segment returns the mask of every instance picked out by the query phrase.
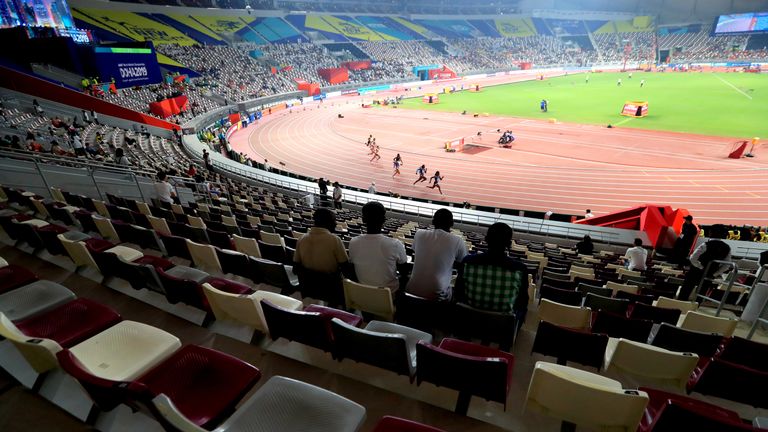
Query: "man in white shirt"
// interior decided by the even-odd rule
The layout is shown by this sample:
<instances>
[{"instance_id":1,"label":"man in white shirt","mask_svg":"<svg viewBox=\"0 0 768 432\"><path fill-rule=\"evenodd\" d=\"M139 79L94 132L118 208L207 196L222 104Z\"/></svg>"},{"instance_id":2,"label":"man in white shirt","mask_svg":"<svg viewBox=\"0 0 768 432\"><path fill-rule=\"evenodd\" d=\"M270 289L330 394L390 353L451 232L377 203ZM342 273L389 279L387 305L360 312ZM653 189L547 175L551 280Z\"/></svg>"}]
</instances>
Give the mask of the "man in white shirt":
<instances>
[{"instance_id":1,"label":"man in white shirt","mask_svg":"<svg viewBox=\"0 0 768 432\"><path fill-rule=\"evenodd\" d=\"M407 259L404 245L401 241L384 235L381 231L386 219L386 210L382 204L374 200L365 204L362 208L362 218L367 228L367 232L352 239L349 244L349 254L350 260L353 265L359 282L368 285L380 287L389 287L394 293L399 287L399 281L397 271L397 265L406 263Z\"/></svg>"},{"instance_id":2,"label":"man in white shirt","mask_svg":"<svg viewBox=\"0 0 768 432\"><path fill-rule=\"evenodd\" d=\"M415 253L413 270L406 289L409 293L432 300L450 300L452 296L451 279L454 262L460 262L468 254L464 240L460 237L450 233L453 222L452 213L446 209L438 209L433 216L434 230L420 230L415 233L412 247Z\"/></svg>"},{"instance_id":3,"label":"man in white shirt","mask_svg":"<svg viewBox=\"0 0 768 432\"><path fill-rule=\"evenodd\" d=\"M591 209L587 209L585 213L585 219L589 219L595 217L595 216L591 211Z\"/></svg>"},{"instance_id":4,"label":"man in white shirt","mask_svg":"<svg viewBox=\"0 0 768 432\"><path fill-rule=\"evenodd\" d=\"M174 190L172 186L166 181L167 176L166 173L161 171L158 175L158 182L154 183L155 192L156 192L158 200L169 203L173 203L176 195Z\"/></svg>"},{"instance_id":5,"label":"man in white shirt","mask_svg":"<svg viewBox=\"0 0 768 432\"><path fill-rule=\"evenodd\" d=\"M375 182L372 182L368 189L368 193L371 194L376 194Z\"/></svg>"},{"instance_id":6,"label":"man in white shirt","mask_svg":"<svg viewBox=\"0 0 768 432\"><path fill-rule=\"evenodd\" d=\"M645 270L648 253L646 249L642 247L642 241L639 237L634 240L634 247L627 249L625 255L622 259L627 265L628 270Z\"/></svg>"}]
</instances>

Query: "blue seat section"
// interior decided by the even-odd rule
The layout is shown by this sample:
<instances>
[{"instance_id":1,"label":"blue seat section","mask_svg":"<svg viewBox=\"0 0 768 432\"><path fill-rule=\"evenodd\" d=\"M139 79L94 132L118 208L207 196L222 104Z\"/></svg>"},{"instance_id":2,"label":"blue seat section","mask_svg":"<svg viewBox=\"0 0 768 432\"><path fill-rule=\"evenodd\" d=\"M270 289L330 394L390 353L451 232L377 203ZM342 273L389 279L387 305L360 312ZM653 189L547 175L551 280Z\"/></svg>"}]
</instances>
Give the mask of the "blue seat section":
<instances>
[{"instance_id":1,"label":"blue seat section","mask_svg":"<svg viewBox=\"0 0 768 432\"><path fill-rule=\"evenodd\" d=\"M591 21L584 21L585 24L589 32L594 32L600 28L608 22L609 21L603 20L593 20Z\"/></svg>"},{"instance_id":2,"label":"blue seat section","mask_svg":"<svg viewBox=\"0 0 768 432\"><path fill-rule=\"evenodd\" d=\"M274 42L282 38L268 26L263 23L266 18L257 18L249 25L268 41L270 42Z\"/></svg>"},{"instance_id":3,"label":"blue seat section","mask_svg":"<svg viewBox=\"0 0 768 432\"><path fill-rule=\"evenodd\" d=\"M369 55L352 43L350 42L341 42L337 43L328 43L323 45L330 51L335 52L343 51L345 50L349 52L355 60L367 60L371 59Z\"/></svg>"},{"instance_id":4,"label":"blue seat section","mask_svg":"<svg viewBox=\"0 0 768 432\"><path fill-rule=\"evenodd\" d=\"M564 41L571 41L576 44L580 46L584 51L594 51L595 49L589 37L590 36L565 36L560 38Z\"/></svg>"},{"instance_id":5,"label":"blue seat section","mask_svg":"<svg viewBox=\"0 0 768 432\"><path fill-rule=\"evenodd\" d=\"M258 34L248 25L247 25L236 32L235 33L236 35L246 41L251 42L262 45L269 43L265 39Z\"/></svg>"},{"instance_id":6,"label":"blue seat section","mask_svg":"<svg viewBox=\"0 0 768 432\"><path fill-rule=\"evenodd\" d=\"M473 32L478 31L465 20L415 20L416 23L425 27L439 35L451 39L464 39L473 38Z\"/></svg>"},{"instance_id":7,"label":"blue seat section","mask_svg":"<svg viewBox=\"0 0 768 432\"><path fill-rule=\"evenodd\" d=\"M174 19L166 15L149 13L137 13L149 19L151 19L166 24L178 30L182 33L202 44L213 45L226 45L225 41L215 39L206 34L201 32Z\"/></svg>"},{"instance_id":8,"label":"blue seat section","mask_svg":"<svg viewBox=\"0 0 768 432\"><path fill-rule=\"evenodd\" d=\"M538 18L534 17L533 16L532 21L535 27L537 34L542 35L552 35L552 33L547 25L542 18Z\"/></svg>"},{"instance_id":9,"label":"blue seat section","mask_svg":"<svg viewBox=\"0 0 768 432\"><path fill-rule=\"evenodd\" d=\"M305 42L309 40L298 32L281 18L277 17L266 17L253 22L252 26L271 42L274 43L291 43L299 41Z\"/></svg>"},{"instance_id":10,"label":"blue seat section","mask_svg":"<svg viewBox=\"0 0 768 432\"><path fill-rule=\"evenodd\" d=\"M390 36L402 40L412 40L416 38L411 34L403 32L391 25L391 23L397 24L401 27L405 27L387 17L361 16L357 16L357 22L358 21L370 29L380 34Z\"/></svg>"},{"instance_id":11,"label":"blue seat section","mask_svg":"<svg viewBox=\"0 0 768 432\"><path fill-rule=\"evenodd\" d=\"M399 22L395 20L390 17L375 17L380 19L380 21L384 23L389 27L393 29L402 33L410 35L413 39L417 40L421 40L425 38L423 35L405 26Z\"/></svg>"},{"instance_id":12,"label":"blue seat section","mask_svg":"<svg viewBox=\"0 0 768 432\"><path fill-rule=\"evenodd\" d=\"M583 35L587 34L586 28L582 21L578 20L547 19L548 24L551 29L560 28L562 30L559 34L570 35Z\"/></svg>"},{"instance_id":13,"label":"blue seat section","mask_svg":"<svg viewBox=\"0 0 768 432\"><path fill-rule=\"evenodd\" d=\"M468 22L478 30L485 36L497 38L503 37L497 30L494 21L490 20L468 20Z\"/></svg>"},{"instance_id":14,"label":"blue seat section","mask_svg":"<svg viewBox=\"0 0 768 432\"><path fill-rule=\"evenodd\" d=\"M319 33L328 39L339 42L347 42L348 40L345 36L339 33L335 30L319 16L314 20L319 23L321 28L312 28L306 26L307 15L287 15L286 20L296 28L304 33L310 31Z\"/></svg>"}]
</instances>

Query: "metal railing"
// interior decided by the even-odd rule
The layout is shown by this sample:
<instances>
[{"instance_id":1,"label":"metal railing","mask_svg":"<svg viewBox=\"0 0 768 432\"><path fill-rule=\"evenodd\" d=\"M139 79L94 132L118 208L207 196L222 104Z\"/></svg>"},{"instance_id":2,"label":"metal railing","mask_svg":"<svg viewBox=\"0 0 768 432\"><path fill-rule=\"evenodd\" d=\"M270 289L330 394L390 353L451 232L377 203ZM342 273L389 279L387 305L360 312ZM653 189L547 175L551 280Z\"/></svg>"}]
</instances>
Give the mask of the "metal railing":
<instances>
[{"instance_id":1,"label":"metal railing","mask_svg":"<svg viewBox=\"0 0 768 432\"><path fill-rule=\"evenodd\" d=\"M696 289L694 298L700 298L718 305L715 315L715 317L719 317L725 305L729 295L735 285L745 288L748 286L736 282L739 272L738 265L731 261L713 260L708 263L700 280ZM725 290L720 290L716 286L715 290L723 291L722 297L718 299L701 293L701 291L707 281L721 284L725 281L726 285ZM728 274L727 279L723 280L705 277L714 265L720 266L724 266L731 270Z\"/></svg>"},{"instance_id":2,"label":"metal railing","mask_svg":"<svg viewBox=\"0 0 768 432\"><path fill-rule=\"evenodd\" d=\"M93 161L76 157L63 156L59 156L48 153L44 153L32 152L27 150L11 149L2 149L0 152L0 157L5 157L13 159L27 160L51 164L76 167L98 169L107 169L119 172L121 171L133 173L141 175L156 175L155 170L132 167L126 168L126 166L117 164L112 162L103 162Z\"/></svg>"},{"instance_id":3,"label":"metal railing","mask_svg":"<svg viewBox=\"0 0 768 432\"><path fill-rule=\"evenodd\" d=\"M78 180L87 179L87 182L79 182L76 186L81 188L86 187L92 187L99 199L105 200L108 190L117 191L123 190L126 186L135 187L132 195L146 202L146 197L144 193L140 179L154 177L155 171L136 169L113 164L100 164L75 158L55 156L15 150L0 150L0 161L5 160L13 162L0 171L1 182L8 186L29 189L37 189L40 195L52 197L50 192L53 187L66 187L70 184L62 184L69 176ZM21 181L28 175L38 176L41 184L36 187L30 183ZM26 162L22 164L13 161Z\"/></svg>"},{"instance_id":4,"label":"metal railing","mask_svg":"<svg viewBox=\"0 0 768 432\"><path fill-rule=\"evenodd\" d=\"M455 222L479 226L487 226L497 222L504 222L510 225L514 230L542 235L548 238L553 237L579 239L588 234L596 241L609 245L617 245L631 244L636 237L647 238L645 232L583 225L538 219L467 209L451 207ZM215 169L246 182L255 182L298 193L313 203L320 194L318 185L314 182L296 179L244 165L226 158L221 154L210 152L210 159ZM344 190L343 202L355 205L362 205L373 200L381 202L388 210L409 215L431 218L436 210L446 206L442 204L436 204L349 190ZM183 146L189 154L198 159L202 159L202 150L209 148L198 140L196 136L188 135L183 138Z\"/></svg>"},{"instance_id":5,"label":"metal railing","mask_svg":"<svg viewBox=\"0 0 768 432\"><path fill-rule=\"evenodd\" d=\"M768 312L768 297L765 303L761 309L750 329L746 337L749 340L751 340L758 327L761 323L767 325L768 325L768 318L763 318ZM756 274L755 280L750 291L751 295L755 294L757 286L760 284L763 277L768 271L768 264L765 264L760 268Z\"/></svg>"}]
</instances>

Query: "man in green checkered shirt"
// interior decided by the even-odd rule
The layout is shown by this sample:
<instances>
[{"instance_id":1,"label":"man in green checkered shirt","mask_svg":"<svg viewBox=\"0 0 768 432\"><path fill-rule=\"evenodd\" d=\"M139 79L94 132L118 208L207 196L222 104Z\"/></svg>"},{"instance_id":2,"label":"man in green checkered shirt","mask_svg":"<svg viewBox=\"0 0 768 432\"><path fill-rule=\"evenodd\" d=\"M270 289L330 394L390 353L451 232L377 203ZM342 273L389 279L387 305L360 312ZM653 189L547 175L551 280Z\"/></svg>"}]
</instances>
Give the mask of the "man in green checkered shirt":
<instances>
[{"instance_id":1,"label":"man in green checkered shirt","mask_svg":"<svg viewBox=\"0 0 768 432\"><path fill-rule=\"evenodd\" d=\"M485 238L488 248L487 252L468 256L463 259L456 284L455 295L458 300L478 309L506 313L515 313L521 322L524 318L528 302L528 281L527 268L522 262L507 255L507 250L511 244L512 236L512 229L507 224L498 222L489 227Z\"/></svg>"}]
</instances>

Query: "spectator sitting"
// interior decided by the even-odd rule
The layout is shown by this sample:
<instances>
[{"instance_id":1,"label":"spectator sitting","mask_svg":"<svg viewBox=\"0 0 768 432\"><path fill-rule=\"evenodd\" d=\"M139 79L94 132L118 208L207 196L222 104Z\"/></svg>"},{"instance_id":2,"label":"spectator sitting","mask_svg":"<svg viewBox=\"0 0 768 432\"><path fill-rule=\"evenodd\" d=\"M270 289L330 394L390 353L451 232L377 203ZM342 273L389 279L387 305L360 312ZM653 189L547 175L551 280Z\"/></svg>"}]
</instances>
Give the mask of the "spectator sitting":
<instances>
[{"instance_id":1,"label":"spectator sitting","mask_svg":"<svg viewBox=\"0 0 768 432\"><path fill-rule=\"evenodd\" d=\"M170 184L166 181L167 177L166 173L162 171L158 173L157 181L154 185L155 190L157 199L163 202L170 203L174 203L177 197L175 192Z\"/></svg>"},{"instance_id":2,"label":"spectator sitting","mask_svg":"<svg viewBox=\"0 0 768 432\"><path fill-rule=\"evenodd\" d=\"M485 239L488 248L487 252L465 257L460 267L456 283L455 295L457 300L464 302L475 308L502 313L514 313L520 322L524 321L529 299L528 290L528 271L526 266L518 260L507 255L507 250L511 244L513 233L511 227L505 223L497 222L488 228Z\"/></svg>"},{"instance_id":3,"label":"spectator sitting","mask_svg":"<svg viewBox=\"0 0 768 432\"><path fill-rule=\"evenodd\" d=\"M407 259L404 244L400 241L382 234L382 228L386 220L386 210L380 202L372 201L365 204L362 208L362 219L367 229L366 233L353 238L349 244L349 258L354 267L359 283L380 287L389 287L393 292L400 288L397 273L397 265L406 263Z\"/></svg>"},{"instance_id":4,"label":"spectator sitting","mask_svg":"<svg viewBox=\"0 0 768 432\"><path fill-rule=\"evenodd\" d=\"M454 262L460 262L467 254L465 241L460 237L449 232L454 223L452 213L447 209L442 208L436 211L433 217L434 230L418 230L414 236L412 247L415 253L413 270L406 289L409 293L432 300L450 300L452 296L451 279Z\"/></svg>"},{"instance_id":5,"label":"spectator sitting","mask_svg":"<svg viewBox=\"0 0 768 432\"><path fill-rule=\"evenodd\" d=\"M578 242L575 246L577 253L583 255L592 255L594 251L594 245L589 235L585 235L582 241Z\"/></svg>"},{"instance_id":6,"label":"spectator sitting","mask_svg":"<svg viewBox=\"0 0 768 432\"><path fill-rule=\"evenodd\" d=\"M116 164L123 166L130 166L130 163L127 157L125 156L124 151L122 148L117 148L115 152L115 158Z\"/></svg>"},{"instance_id":7,"label":"spectator sitting","mask_svg":"<svg viewBox=\"0 0 768 432\"><path fill-rule=\"evenodd\" d=\"M294 272L299 278L300 284L307 288L320 286L329 292L323 293L331 297L328 303L339 304L343 303L343 291L341 285L341 267L348 262L348 257L341 239L333 233L336 225L335 215L332 210L325 208L318 208L313 215L314 223L312 228L298 240L293 258L294 266ZM330 287L327 283L331 283Z\"/></svg>"},{"instance_id":8,"label":"spectator sitting","mask_svg":"<svg viewBox=\"0 0 768 432\"><path fill-rule=\"evenodd\" d=\"M642 247L642 239L636 238L634 241L634 247L628 249L622 259L630 270L646 270L646 263L648 255L648 251Z\"/></svg>"}]
</instances>

